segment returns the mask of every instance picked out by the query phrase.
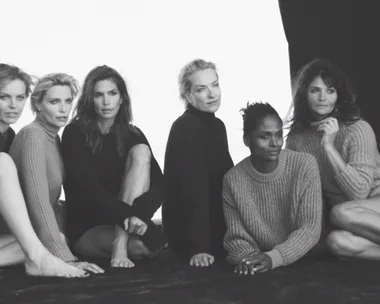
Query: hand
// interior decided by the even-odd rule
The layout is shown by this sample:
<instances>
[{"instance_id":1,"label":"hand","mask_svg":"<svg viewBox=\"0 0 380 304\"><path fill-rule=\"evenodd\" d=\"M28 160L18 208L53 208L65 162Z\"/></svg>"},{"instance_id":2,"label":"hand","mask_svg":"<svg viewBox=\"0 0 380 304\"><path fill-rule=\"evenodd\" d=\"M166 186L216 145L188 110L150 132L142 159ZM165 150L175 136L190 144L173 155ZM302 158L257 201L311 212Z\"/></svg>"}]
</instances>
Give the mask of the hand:
<instances>
[{"instance_id":1,"label":"hand","mask_svg":"<svg viewBox=\"0 0 380 304\"><path fill-rule=\"evenodd\" d=\"M96 274L100 273L104 273L104 270L95 264L87 262L83 261L85 262L66 262L69 264L77 268L87 271L89 271Z\"/></svg>"},{"instance_id":2,"label":"hand","mask_svg":"<svg viewBox=\"0 0 380 304\"><path fill-rule=\"evenodd\" d=\"M334 141L340 128L337 119L332 117L327 117L329 118L324 119L319 122L317 130L323 132L323 136L322 141L321 143L323 147L328 148L329 148L333 147Z\"/></svg>"},{"instance_id":3,"label":"hand","mask_svg":"<svg viewBox=\"0 0 380 304\"><path fill-rule=\"evenodd\" d=\"M124 227L127 232L131 234L134 233L139 236L144 235L148 227L147 228L147 224L138 218L136 217L129 217L131 218L127 218L124 222Z\"/></svg>"},{"instance_id":4,"label":"hand","mask_svg":"<svg viewBox=\"0 0 380 304\"><path fill-rule=\"evenodd\" d=\"M254 267L251 269L255 272L264 272L268 270L272 269L272 261L270 257L270 256L265 253L258 253L256 254L248 257L242 260L242 263L247 264L245 265L249 266L253 265Z\"/></svg>"},{"instance_id":5,"label":"hand","mask_svg":"<svg viewBox=\"0 0 380 304\"><path fill-rule=\"evenodd\" d=\"M214 256L211 255L207 253L199 253L192 256L189 263L191 266L202 267L206 267L210 266L214 263L215 259Z\"/></svg>"},{"instance_id":6,"label":"hand","mask_svg":"<svg viewBox=\"0 0 380 304\"><path fill-rule=\"evenodd\" d=\"M248 265L244 262L241 262L235 267L234 272L235 273L242 275L249 275L247 274L254 275L255 273L255 269L254 271L255 266L252 264Z\"/></svg>"}]
</instances>

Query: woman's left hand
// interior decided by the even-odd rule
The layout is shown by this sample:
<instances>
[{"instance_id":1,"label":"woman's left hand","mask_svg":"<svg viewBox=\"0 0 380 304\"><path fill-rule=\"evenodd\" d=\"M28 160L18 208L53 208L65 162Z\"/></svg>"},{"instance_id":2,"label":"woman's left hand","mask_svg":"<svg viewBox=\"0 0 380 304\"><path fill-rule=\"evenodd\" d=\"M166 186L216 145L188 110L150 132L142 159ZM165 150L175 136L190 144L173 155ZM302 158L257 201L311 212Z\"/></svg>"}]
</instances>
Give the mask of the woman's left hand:
<instances>
[{"instance_id":1,"label":"woman's left hand","mask_svg":"<svg viewBox=\"0 0 380 304\"><path fill-rule=\"evenodd\" d=\"M96 274L103 273L104 273L104 270L95 264L83 261L79 262L66 262L69 264L80 269L91 272Z\"/></svg>"},{"instance_id":2,"label":"woman's left hand","mask_svg":"<svg viewBox=\"0 0 380 304\"><path fill-rule=\"evenodd\" d=\"M317 130L323 132L323 137L321 143L324 148L329 148L333 147L334 143L334 141L340 128L339 127L338 121L337 119L332 117L327 117L329 118L324 119L319 122Z\"/></svg>"}]
</instances>

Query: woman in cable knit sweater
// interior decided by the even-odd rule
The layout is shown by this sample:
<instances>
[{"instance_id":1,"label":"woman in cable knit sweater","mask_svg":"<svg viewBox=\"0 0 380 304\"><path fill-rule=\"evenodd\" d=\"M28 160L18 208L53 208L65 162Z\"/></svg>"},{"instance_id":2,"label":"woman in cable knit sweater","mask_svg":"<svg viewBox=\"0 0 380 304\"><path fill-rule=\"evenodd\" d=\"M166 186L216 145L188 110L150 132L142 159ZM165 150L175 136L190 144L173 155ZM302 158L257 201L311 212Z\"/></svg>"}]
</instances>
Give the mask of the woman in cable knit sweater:
<instances>
[{"instance_id":1,"label":"woman in cable knit sweater","mask_svg":"<svg viewBox=\"0 0 380 304\"><path fill-rule=\"evenodd\" d=\"M68 75L61 73L47 75L39 80L31 95L31 103L32 109L36 114L36 119L30 124L21 129L15 138L10 150L10 154L16 165L19 174L20 184L23 191L30 216L34 227L40 240L53 255L78 268L96 273L104 272L98 266L85 262L78 262L68 247L63 232L64 210L59 201L64 177L64 172L60 149L60 142L57 132L66 124L72 105L73 99L77 93L78 87L76 80Z\"/></svg>"},{"instance_id":2,"label":"woman in cable knit sweater","mask_svg":"<svg viewBox=\"0 0 380 304\"><path fill-rule=\"evenodd\" d=\"M228 252L227 261L235 265L235 272L246 275L288 265L298 260L306 254L319 240L321 228L322 204L321 187L318 166L314 157L308 154L285 150L281 150L283 143L282 121L277 113L269 104L255 103L242 110L244 123L244 143L250 150L251 154L226 173L223 183L223 208L227 226L227 230L224 240L224 246Z\"/></svg>"},{"instance_id":3,"label":"woman in cable knit sweater","mask_svg":"<svg viewBox=\"0 0 380 304\"><path fill-rule=\"evenodd\" d=\"M355 104L355 97L351 90L347 76L343 73L337 65L324 59L315 59L301 69L296 80L294 100L294 111L287 143L287 148L298 151L306 152L315 156L318 162L321 174L323 195L326 201L326 209L331 209L330 215L331 223L338 228L327 235L327 244L333 253L345 257L353 257L365 259L380 259L380 158L377 147L374 131L368 123L359 117L359 112Z\"/></svg>"}]
</instances>

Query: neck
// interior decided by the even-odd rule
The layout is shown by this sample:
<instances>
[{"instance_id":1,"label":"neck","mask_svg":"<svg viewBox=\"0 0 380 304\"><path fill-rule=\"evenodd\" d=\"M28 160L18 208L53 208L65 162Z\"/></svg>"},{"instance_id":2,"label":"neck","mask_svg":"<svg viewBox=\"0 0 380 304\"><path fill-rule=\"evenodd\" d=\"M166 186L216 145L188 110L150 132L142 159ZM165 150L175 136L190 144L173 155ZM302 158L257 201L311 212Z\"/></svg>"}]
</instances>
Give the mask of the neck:
<instances>
[{"instance_id":1,"label":"neck","mask_svg":"<svg viewBox=\"0 0 380 304\"><path fill-rule=\"evenodd\" d=\"M60 128L59 126L53 125L44 119L44 117L40 115L38 115L37 114L36 119L42 127L43 126L49 133L54 134L54 133L57 134L59 132Z\"/></svg>"},{"instance_id":2,"label":"neck","mask_svg":"<svg viewBox=\"0 0 380 304\"><path fill-rule=\"evenodd\" d=\"M102 120L104 119L99 119L97 122L97 124L101 133L104 134L106 134L110 132L110 130L114 123L115 119L116 118L111 118L113 119L108 119Z\"/></svg>"},{"instance_id":3,"label":"neck","mask_svg":"<svg viewBox=\"0 0 380 304\"><path fill-rule=\"evenodd\" d=\"M5 134L9 128L10 126L9 124L5 124L0 122L0 132L1 134Z\"/></svg>"},{"instance_id":4,"label":"neck","mask_svg":"<svg viewBox=\"0 0 380 304\"><path fill-rule=\"evenodd\" d=\"M276 169L278 164L278 160L272 161L267 161L253 157L251 154L250 159L252 165L258 172L263 173L268 173L272 172Z\"/></svg>"}]
</instances>

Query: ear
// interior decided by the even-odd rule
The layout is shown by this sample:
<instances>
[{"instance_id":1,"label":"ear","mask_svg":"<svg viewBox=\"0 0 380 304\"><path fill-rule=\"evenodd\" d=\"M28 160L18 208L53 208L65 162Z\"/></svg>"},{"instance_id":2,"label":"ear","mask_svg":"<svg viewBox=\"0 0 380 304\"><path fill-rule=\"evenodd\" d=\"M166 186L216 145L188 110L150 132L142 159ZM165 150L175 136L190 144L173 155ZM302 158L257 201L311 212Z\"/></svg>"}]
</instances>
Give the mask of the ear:
<instances>
[{"instance_id":1,"label":"ear","mask_svg":"<svg viewBox=\"0 0 380 304\"><path fill-rule=\"evenodd\" d=\"M245 135L243 135L243 141L246 147L250 148L250 141L249 136Z\"/></svg>"},{"instance_id":2,"label":"ear","mask_svg":"<svg viewBox=\"0 0 380 304\"><path fill-rule=\"evenodd\" d=\"M189 93L185 93L185 97L188 103L192 105L194 104L194 101L191 94Z\"/></svg>"}]
</instances>

